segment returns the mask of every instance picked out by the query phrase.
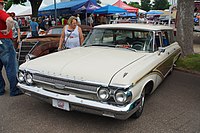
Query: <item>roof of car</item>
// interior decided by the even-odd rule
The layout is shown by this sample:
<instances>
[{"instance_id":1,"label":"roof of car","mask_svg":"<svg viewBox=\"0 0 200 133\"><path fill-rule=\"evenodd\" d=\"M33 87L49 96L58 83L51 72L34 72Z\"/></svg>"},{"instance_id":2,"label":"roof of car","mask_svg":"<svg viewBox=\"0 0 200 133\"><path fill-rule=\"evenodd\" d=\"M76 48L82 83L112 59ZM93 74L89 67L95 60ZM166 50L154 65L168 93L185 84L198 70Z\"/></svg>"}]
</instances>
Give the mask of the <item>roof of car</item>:
<instances>
[{"instance_id":1,"label":"roof of car","mask_svg":"<svg viewBox=\"0 0 200 133\"><path fill-rule=\"evenodd\" d=\"M152 30L173 30L173 28L169 26L161 25L145 24L141 24L127 23L123 23L121 24L108 24L95 26L94 28L108 28L108 29L112 28L116 28L120 29L118 28L122 29L120 28L130 29L145 30L151 31Z\"/></svg>"}]
</instances>

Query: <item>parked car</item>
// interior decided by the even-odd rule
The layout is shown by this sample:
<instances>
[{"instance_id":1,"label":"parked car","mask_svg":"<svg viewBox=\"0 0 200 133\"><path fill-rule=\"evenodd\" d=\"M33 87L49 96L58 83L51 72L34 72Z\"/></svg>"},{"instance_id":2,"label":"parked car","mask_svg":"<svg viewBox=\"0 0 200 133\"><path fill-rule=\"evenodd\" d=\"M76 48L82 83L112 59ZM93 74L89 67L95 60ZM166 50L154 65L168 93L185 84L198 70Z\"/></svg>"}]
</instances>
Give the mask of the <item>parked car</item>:
<instances>
[{"instance_id":1,"label":"parked car","mask_svg":"<svg viewBox=\"0 0 200 133\"><path fill-rule=\"evenodd\" d=\"M52 53L57 51L58 45L59 45L59 41L63 27L62 25L58 25L60 26L56 26L52 27L45 32L43 31L41 31L40 36L36 37L30 37L23 40L22 39L22 43L18 53L18 58L19 64L21 64L26 61L26 58L35 58ZM89 33L92 28L92 27L85 25L80 25L80 26L82 29L84 37L86 37L88 33Z\"/></svg>"},{"instance_id":2,"label":"parked car","mask_svg":"<svg viewBox=\"0 0 200 133\"><path fill-rule=\"evenodd\" d=\"M18 78L19 82L17 86L29 96L35 96L40 99L48 100L52 105L54 107L69 111L75 110L120 119L126 119L132 116L136 118L140 117L143 111L146 95L151 94L172 70L174 65L181 53L180 47L174 38L174 33L172 28L167 26L142 24L129 24L112 24L95 26L89 34L84 42L84 46L65 50L37 58L20 65L19 69Z\"/></svg>"},{"instance_id":3,"label":"parked car","mask_svg":"<svg viewBox=\"0 0 200 133\"><path fill-rule=\"evenodd\" d=\"M157 22L160 16L161 15L147 15L146 19L146 23L150 24L153 23Z\"/></svg>"},{"instance_id":4,"label":"parked car","mask_svg":"<svg viewBox=\"0 0 200 133\"><path fill-rule=\"evenodd\" d=\"M169 22L170 16L168 15L164 15L159 17L159 21L162 23L168 24ZM170 21L172 25L175 21L175 19L171 17L171 20Z\"/></svg>"}]
</instances>

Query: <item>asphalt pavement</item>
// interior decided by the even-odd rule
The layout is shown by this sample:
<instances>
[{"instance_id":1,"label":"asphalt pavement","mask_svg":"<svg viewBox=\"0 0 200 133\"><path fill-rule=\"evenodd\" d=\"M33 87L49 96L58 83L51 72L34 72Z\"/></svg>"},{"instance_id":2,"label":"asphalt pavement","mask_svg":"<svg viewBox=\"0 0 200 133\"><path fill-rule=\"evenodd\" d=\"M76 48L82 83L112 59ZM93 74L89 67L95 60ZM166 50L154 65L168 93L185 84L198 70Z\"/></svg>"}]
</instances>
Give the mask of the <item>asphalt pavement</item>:
<instances>
[{"instance_id":1,"label":"asphalt pavement","mask_svg":"<svg viewBox=\"0 0 200 133\"><path fill-rule=\"evenodd\" d=\"M143 115L138 119L129 118L128 120L123 121L101 116L89 114L78 112L69 112L54 108L50 104L28 96L22 95L14 97L10 97L9 94L8 85L6 88L6 94L0 97L0 133L200 133L200 75L196 75L175 70L172 74L167 77L162 84L158 87L156 91L146 99Z\"/></svg>"}]
</instances>

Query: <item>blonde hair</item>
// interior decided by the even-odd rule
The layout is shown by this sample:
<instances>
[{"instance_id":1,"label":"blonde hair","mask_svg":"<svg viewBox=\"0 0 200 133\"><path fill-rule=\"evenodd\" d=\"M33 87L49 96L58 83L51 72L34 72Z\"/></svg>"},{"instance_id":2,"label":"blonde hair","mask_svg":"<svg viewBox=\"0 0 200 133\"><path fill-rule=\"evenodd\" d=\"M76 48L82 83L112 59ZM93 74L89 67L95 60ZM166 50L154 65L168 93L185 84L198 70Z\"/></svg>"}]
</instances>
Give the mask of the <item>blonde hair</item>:
<instances>
[{"instance_id":1,"label":"blonde hair","mask_svg":"<svg viewBox=\"0 0 200 133\"><path fill-rule=\"evenodd\" d=\"M72 24L72 21L75 20L77 21L77 18L75 16L71 16L68 20L68 25Z\"/></svg>"}]
</instances>

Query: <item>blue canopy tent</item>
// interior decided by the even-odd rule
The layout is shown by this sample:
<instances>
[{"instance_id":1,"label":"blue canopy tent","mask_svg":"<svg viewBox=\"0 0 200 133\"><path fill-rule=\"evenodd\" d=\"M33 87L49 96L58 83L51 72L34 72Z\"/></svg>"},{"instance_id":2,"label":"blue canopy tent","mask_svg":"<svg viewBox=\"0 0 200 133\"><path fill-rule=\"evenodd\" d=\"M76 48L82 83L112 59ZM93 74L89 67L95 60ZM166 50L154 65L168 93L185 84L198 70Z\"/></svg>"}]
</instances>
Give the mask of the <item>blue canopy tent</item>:
<instances>
[{"instance_id":1,"label":"blue canopy tent","mask_svg":"<svg viewBox=\"0 0 200 133\"><path fill-rule=\"evenodd\" d=\"M59 9L70 8L76 6L80 4L82 4L86 2L85 0L76 0L74 1L64 2L56 3L56 8ZM39 12L52 10L56 9L54 8L54 4L50 5L39 10Z\"/></svg>"},{"instance_id":2,"label":"blue canopy tent","mask_svg":"<svg viewBox=\"0 0 200 133\"><path fill-rule=\"evenodd\" d=\"M136 17L137 16L136 13L132 13L126 12L127 13L120 14L120 16L125 17Z\"/></svg>"},{"instance_id":3,"label":"blue canopy tent","mask_svg":"<svg viewBox=\"0 0 200 133\"><path fill-rule=\"evenodd\" d=\"M100 5L99 7L96 3L95 5L96 2L92 2L95 0L87 0L89 1L82 5L81 4L78 6L72 7L71 10L75 11L77 13L85 13L85 16L86 20L85 18L86 22L86 26L87 24L87 14L90 13L91 13L95 10L100 8Z\"/></svg>"},{"instance_id":4,"label":"blue canopy tent","mask_svg":"<svg viewBox=\"0 0 200 133\"><path fill-rule=\"evenodd\" d=\"M146 14L151 15L156 15L165 14L163 12L155 10L151 10L147 12L146 13Z\"/></svg>"},{"instance_id":5,"label":"blue canopy tent","mask_svg":"<svg viewBox=\"0 0 200 133\"><path fill-rule=\"evenodd\" d=\"M84 5L86 6L88 10L85 10L89 12L94 12L92 11L96 9L91 10L93 9L88 7L92 7L96 6L97 8L96 0L72 0L74 1L64 2L56 3L56 8L58 12L58 14L73 14L75 10L83 6ZM50 15L54 14L55 9L55 5L53 3L52 5L45 7L39 10L38 14L40 15L38 16L45 15Z\"/></svg>"},{"instance_id":6,"label":"blue canopy tent","mask_svg":"<svg viewBox=\"0 0 200 133\"><path fill-rule=\"evenodd\" d=\"M121 8L115 6L109 5L106 6L102 7L98 9L93 12L95 14L109 14L122 13L126 12L128 11Z\"/></svg>"},{"instance_id":7,"label":"blue canopy tent","mask_svg":"<svg viewBox=\"0 0 200 133\"><path fill-rule=\"evenodd\" d=\"M72 7L71 10L75 11L76 12L80 12L91 13L95 10L100 8L101 7L96 4L92 2L94 1L90 0L88 0L87 2L82 5L83 4L81 4L77 6Z\"/></svg>"}]
</instances>

